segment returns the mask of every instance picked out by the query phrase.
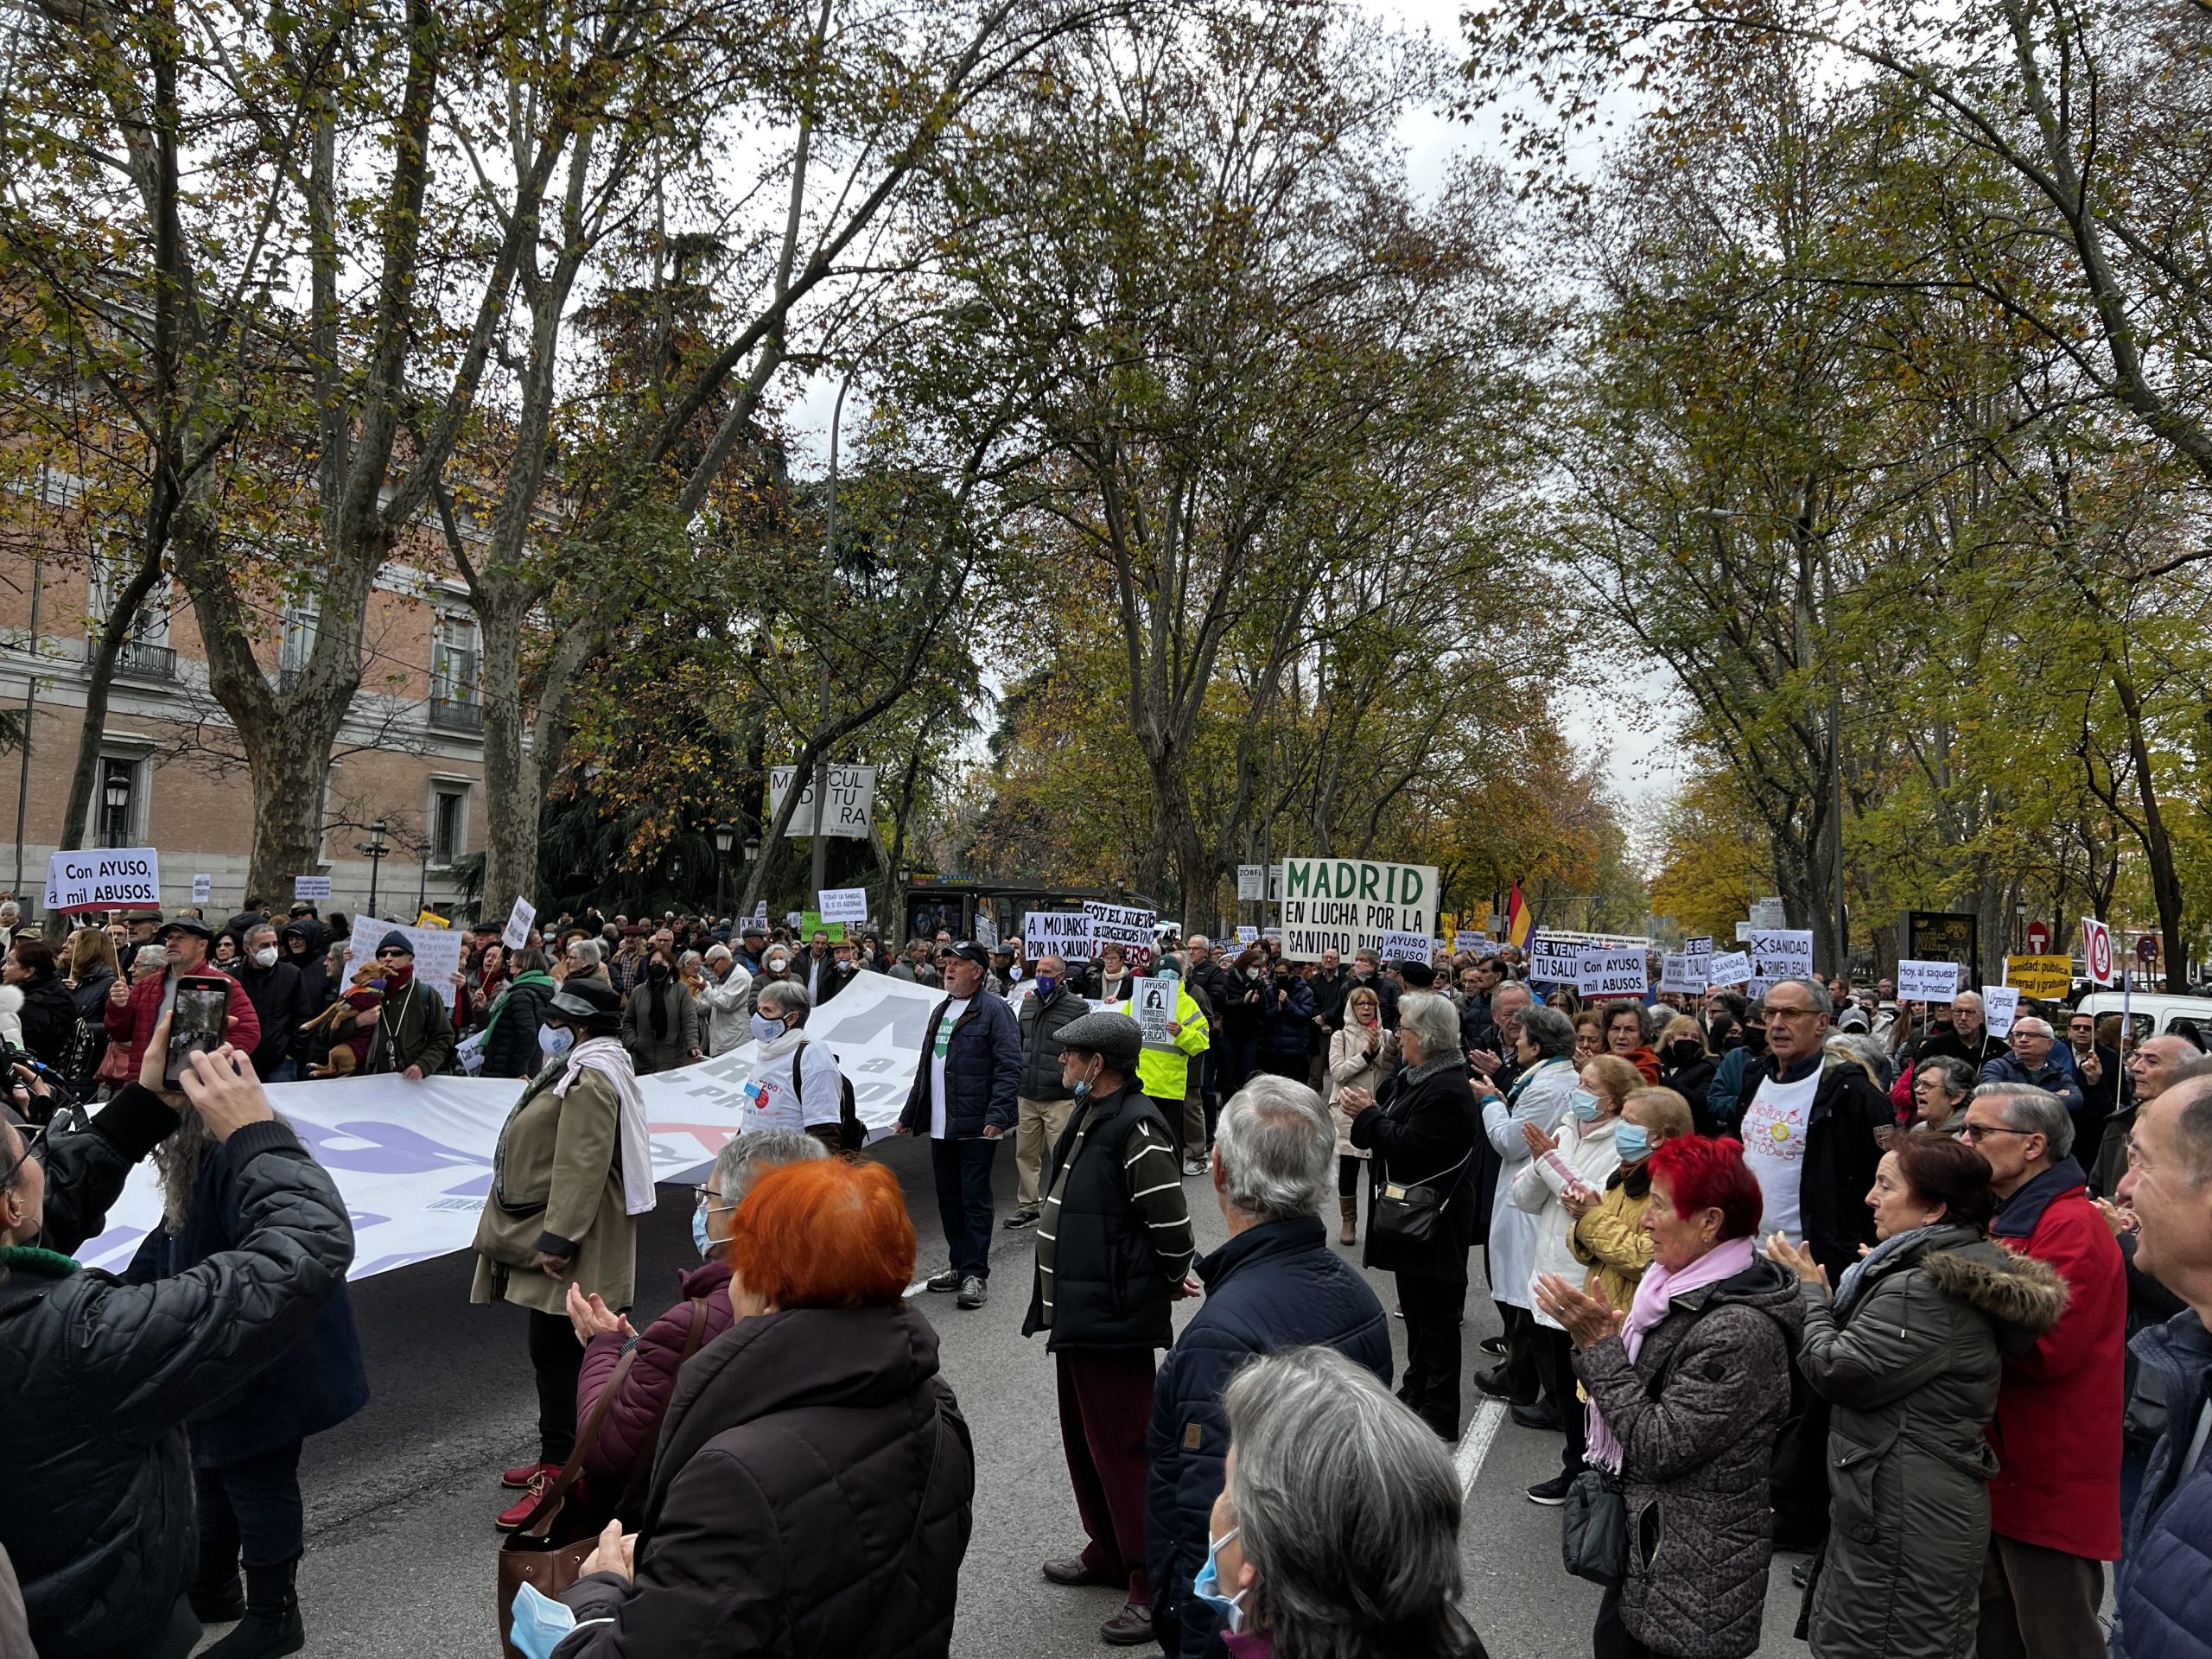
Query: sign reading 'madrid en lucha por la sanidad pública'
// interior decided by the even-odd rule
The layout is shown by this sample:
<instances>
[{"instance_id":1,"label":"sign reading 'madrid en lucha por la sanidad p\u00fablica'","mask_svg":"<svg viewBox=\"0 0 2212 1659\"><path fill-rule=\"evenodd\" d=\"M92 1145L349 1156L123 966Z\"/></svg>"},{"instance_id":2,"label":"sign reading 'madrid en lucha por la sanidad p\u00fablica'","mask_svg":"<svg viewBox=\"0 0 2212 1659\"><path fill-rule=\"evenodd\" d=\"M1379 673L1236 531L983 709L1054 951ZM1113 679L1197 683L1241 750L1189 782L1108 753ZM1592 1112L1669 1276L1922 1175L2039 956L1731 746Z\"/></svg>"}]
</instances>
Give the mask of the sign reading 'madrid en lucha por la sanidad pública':
<instances>
[{"instance_id":1,"label":"sign reading 'madrid en lucha por la sanidad p\u00fablica'","mask_svg":"<svg viewBox=\"0 0 2212 1659\"><path fill-rule=\"evenodd\" d=\"M1382 950L1384 935L1434 935L1439 882L1437 867L1392 863L1361 859L1290 858L1285 861L1281 906L1282 956L1292 961L1319 961L1326 950L1336 950L1347 963L1357 949Z\"/></svg>"}]
</instances>

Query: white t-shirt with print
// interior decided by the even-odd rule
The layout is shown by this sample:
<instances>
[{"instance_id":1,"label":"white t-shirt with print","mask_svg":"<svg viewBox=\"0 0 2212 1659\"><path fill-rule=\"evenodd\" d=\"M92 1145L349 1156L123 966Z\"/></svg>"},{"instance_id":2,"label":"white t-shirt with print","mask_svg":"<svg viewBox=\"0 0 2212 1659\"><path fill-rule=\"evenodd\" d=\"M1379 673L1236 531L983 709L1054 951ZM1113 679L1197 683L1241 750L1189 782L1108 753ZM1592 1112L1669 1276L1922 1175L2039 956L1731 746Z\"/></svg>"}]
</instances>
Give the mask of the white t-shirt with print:
<instances>
[{"instance_id":1,"label":"white t-shirt with print","mask_svg":"<svg viewBox=\"0 0 2212 1659\"><path fill-rule=\"evenodd\" d=\"M931 1065L931 1135L933 1139L947 1138L946 1058L952 1031L967 1008L970 998L949 999L938 1025Z\"/></svg>"},{"instance_id":2,"label":"white t-shirt with print","mask_svg":"<svg viewBox=\"0 0 2212 1659\"><path fill-rule=\"evenodd\" d=\"M1809 1119L1822 1072L1817 1065L1805 1078L1786 1084L1767 1076L1761 1083L1744 1117L1741 1128L1745 1161L1759 1185L1764 1202L1760 1233L1780 1230L1795 1243L1802 1243L1802 1180Z\"/></svg>"}]
</instances>

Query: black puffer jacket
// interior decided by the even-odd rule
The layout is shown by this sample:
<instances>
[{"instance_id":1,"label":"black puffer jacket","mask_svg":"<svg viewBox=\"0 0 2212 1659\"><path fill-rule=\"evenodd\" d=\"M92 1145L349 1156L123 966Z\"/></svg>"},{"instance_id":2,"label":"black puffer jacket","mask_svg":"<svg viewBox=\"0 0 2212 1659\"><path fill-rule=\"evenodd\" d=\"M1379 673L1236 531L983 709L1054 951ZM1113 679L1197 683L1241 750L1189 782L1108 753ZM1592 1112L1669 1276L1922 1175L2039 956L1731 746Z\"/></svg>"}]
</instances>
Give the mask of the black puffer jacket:
<instances>
[{"instance_id":1,"label":"black puffer jacket","mask_svg":"<svg viewBox=\"0 0 2212 1659\"><path fill-rule=\"evenodd\" d=\"M937 1335L920 1314L905 1307L796 1310L741 1319L682 1368L660 1443L636 1551L634 1586L613 1574L591 1574L562 1595L581 1624L556 1649L556 1659L665 1659L665 1656L729 1653L764 1659L932 1659L949 1651L961 1567L971 1530L975 1465L969 1433L938 1370Z\"/></svg>"},{"instance_id":2,"label":"black puffer jacket","mask_svg":"<svg viewBox=\"0 0 2212 1659\"><path fill-rule=\"evenodd\" d=\"M1035 992L1020 1000L1017 1014L1022 1057L1020 1095L1033 1099L1057 1101L1071 1099L1071 1091L1060 1078L1062 1046L1058 1033L1066 1025L1092 1012L1088 1001L1064 982L1057 985L1049 996Z\"/></svg>"},{"instance_id":3,"label":"black puffer jacket","mask_svg":"<svg viewBox=\"0 0 2212 1659\"><path fill-rule=\"evenodd\" d=\"M68 988L57 975L50 972L21 984L25 997L20 1014L24 1047L46 1064L58 1067L64 1064L75 1038L78 1020L77 1007Z\"/></svg>"},{"instance_id":4,"label":"black puffer jacket","mask_svg":"<svg viewBox=\"0 0 2212 1659\"><path fill-rule=\"evenodd\" d=\"M0 1540L22 1580L35 1643L46 1659L150 1654L193 1570L193 1491L184 1425L288 1349L306 1332L353 1261L353 1236L343 1200L288 1127L274 1121L245 1126L226 1141L242 1242L181 1275L144 1286L128 1286L46 1251L10 1251L0 1287L0 1410L8 1419L12 1483L40 1501L0 1505ZM175 1126L175 1117L156 1096L129 1084L87 1130L52 1142L48 1162L47 1245L72 1250L99 1230L130 1166Z\"/></svg>"}]
</instances>

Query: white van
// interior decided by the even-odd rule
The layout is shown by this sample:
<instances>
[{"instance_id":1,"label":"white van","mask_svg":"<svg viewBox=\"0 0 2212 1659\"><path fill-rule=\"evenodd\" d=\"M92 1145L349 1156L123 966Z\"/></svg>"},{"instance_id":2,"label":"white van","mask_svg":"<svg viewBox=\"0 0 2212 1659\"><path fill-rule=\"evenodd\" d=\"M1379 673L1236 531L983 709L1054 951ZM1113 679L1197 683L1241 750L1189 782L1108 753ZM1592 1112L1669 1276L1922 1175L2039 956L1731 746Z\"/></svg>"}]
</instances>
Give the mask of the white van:
<instances>
[{"instance_id":1,"label":"white van","mask_svg":"<svg viewBox=\"0 0 2212 1659\"><path fill-rule=\"evenodd\" d=\"M2128 1012L2135 1041L2167 1032L2177 1020L2186 1020L2212 1041L2212 998L2137 990L2128 996ZM2120 991L2099 989L2082 998L2077 1009L2100 1018L2121 1012L2122 998Z\"/></svg>"}]
</instances>

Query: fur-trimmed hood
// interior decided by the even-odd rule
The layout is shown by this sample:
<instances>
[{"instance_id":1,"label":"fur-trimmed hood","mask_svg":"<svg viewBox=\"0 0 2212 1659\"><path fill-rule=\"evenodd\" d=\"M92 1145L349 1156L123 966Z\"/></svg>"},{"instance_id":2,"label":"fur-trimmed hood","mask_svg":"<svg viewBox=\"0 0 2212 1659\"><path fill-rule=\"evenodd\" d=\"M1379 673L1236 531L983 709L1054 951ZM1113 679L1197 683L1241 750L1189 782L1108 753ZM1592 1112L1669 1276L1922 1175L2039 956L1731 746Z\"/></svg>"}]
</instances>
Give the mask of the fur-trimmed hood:
<instances>
[{"instance_id":1,"label":"fur-trimmed hood","mask_svg":"<svg viewBox=\"0 0 2212 1659\"><path fill-rule=\"evenodd\" d=\"M1987 1314L1999 1327L2000 1344L2009 1351L2022 1351L2057 1325L2065 1310L2070 1289L2065 1280L2048 1263L2005 1249L1985 1239L1960 1247L1931 1249L1921 1256L1917 1264L1935 1288Z\"/></svg>"}]
</instances>

